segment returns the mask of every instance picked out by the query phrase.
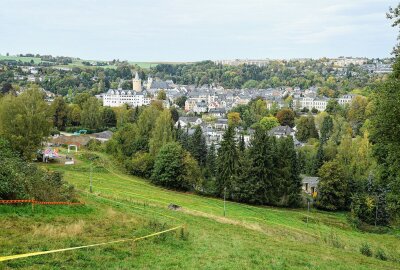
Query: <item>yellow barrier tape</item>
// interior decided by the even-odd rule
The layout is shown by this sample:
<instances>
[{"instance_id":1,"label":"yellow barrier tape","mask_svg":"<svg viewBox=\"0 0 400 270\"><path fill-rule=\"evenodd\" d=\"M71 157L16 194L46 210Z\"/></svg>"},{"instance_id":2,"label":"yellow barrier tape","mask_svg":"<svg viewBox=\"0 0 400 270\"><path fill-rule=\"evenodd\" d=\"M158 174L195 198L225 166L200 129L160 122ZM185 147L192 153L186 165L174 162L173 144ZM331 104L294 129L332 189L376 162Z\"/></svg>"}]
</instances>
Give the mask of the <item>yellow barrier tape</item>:
<instances>
[{"instance_id":1,"label":"yellow barrier tape","mask_svg":"<svg viewBox=\"0 0 400 270\"><path fill-rule=\"evenodd\" d=\"M0 257L0 262L5 261L12 260L29 257L34 256L42 255L66 251L79 249L93 247L110 244L114 243L118 243L131 241L134 242L166 233L172 231L176 230L184 227L181 225L176 227L144 236L137 238L125 239L115 240L113 241L94 244L82 246L59 249L46 251L42 251L29 253L14 255Z\"/></svg>"}]
</instances>

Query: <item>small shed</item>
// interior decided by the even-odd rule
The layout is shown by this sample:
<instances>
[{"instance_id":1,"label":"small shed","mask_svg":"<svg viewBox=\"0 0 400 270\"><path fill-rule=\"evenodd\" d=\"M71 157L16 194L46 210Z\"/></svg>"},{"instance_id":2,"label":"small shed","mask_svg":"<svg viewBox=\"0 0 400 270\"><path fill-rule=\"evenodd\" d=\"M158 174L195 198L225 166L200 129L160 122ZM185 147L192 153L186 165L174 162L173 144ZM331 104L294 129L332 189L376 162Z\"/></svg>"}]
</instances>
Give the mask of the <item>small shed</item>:
<instances>
[{"instance_id":1,"label":"small shed","mask_svg":"<svg viewBox=\"0 0 400 270\"><path fill-rule=\"evenodd\" d=\"M317 192L318 183L319 181L319 177L305 176L303 176L302 179L302 189L307 193L312 195L313 194L316 192Z\"/></svg>"}]
</instances>

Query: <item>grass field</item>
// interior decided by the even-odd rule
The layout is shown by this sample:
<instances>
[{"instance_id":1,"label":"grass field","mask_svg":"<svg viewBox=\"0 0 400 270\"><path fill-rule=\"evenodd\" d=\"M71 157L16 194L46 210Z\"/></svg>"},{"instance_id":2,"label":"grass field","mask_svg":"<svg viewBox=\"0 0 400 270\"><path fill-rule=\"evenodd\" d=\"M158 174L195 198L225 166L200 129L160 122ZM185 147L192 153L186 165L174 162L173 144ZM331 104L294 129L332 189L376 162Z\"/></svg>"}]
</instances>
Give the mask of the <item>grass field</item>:
<instances>
[{"instance_id":1,"label":"grass field","mask_svg":"<svg viewBox=\"0 0 400 270\"><path fill-rule=\"evenodd\" d=\"M28 57L12 56L6 56L0 55L0 60L12 60L26 62L31 62L29 61L33 60L35 64L39 64L41 61L41 59L37 57Z\"/></svg>"},{"instance_id":2,"label":"grass field","mask_svg":"<svg viewBox=\"0 0 400 270\"><path fill-rule=\"evenodd\" d=\"M393 229L385 234L364 233L354 229L348 222L345 213L329 213L312 210L309 217L306 210L283 209L268 207L257 207L227 201L227 216L223 217L223 201L187 193L176 192L156 187L139 178L124 174L106 155L102 154L101 159L93 165L93 194L89 193L90 163L82 158L78 163L70 167L59 164L43 165L43 167L64 172L65 178L79 190L80 199L86 202L86 206L37 206L32 213L31 206L0 206L0 256L83 245L124 238L139 236L183 224L187 226L188 236L181 237L180 233L170 233L153 239L135 243L123 243L40 256L0 263L0 269L204 269L400 269L400 230ZM379 247L389 256L389 261L383 261L376 258L363 256L358 249L365 242L369 243L374 253ZM171 203L179 205L183 208L177 212L166 208Z\"/></svg>"},{"instance_id":3,"label":"grass field","mask_svg":"<svg viewBox=\"0 0 400 270\"><path fill-rule=\"evenodd\" d=\"M32 59L36 65L42 62L40 57L28 57L12 56L8 56L0 55L0 61L3 60L12 60L26 62L30 62ZM89 68L96 68L96 66L84 66L82 62L86 61L93 62L97 62L98 60L80 60L74 59L71 64L65 65L58 65L53 67L55 67L74 68L72 67ZM141 62L129 61L129 64L133 65L137 65L145 69L149 69L150 67L154 67L163 62ZM114 69L118 66L113 65L110 65L106 66L101 66L101 68L110 68ZM99 60L101 62L105 62L103 61ZM170 63L173 64L175 63Z\"/></svg>"}]
</instances>

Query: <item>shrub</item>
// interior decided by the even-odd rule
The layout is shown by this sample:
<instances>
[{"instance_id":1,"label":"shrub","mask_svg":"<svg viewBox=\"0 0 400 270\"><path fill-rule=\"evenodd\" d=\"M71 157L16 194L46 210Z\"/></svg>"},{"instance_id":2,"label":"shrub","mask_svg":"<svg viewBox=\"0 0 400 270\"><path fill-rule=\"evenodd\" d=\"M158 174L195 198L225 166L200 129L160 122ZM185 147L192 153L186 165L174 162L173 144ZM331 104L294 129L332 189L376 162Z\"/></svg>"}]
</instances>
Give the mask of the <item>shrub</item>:
<instances>
[{"instance_id":1,"label":"shrub","mask_svg":"<svg viewBox=\"0 0 400 270\"><path fill-rule=\"evenodd\" d=\"M62 176L59 172L53 172L45 171L39 168L34 164L26 162L10 150L8 143L4 140L0 139L0 168L2 168L0 175L0 199L29 199L33 198L37 200L46 201L70 201L75 199L75 195L74 188L63 181Z\"/></svg>"},{"instance_id":2,"label":"shrub","mask_svg":"<svg viewBox=\"0 0 400 270\"><path fill-rule=\"evenodd\" d=\"M376 252L375 256L376 258L381 260L386 261L388 258L385 252L383 252L385 251L379 248Z\"/></svg>"},{"instance_id":3,"label":"shrub","mask_svg":"<svg viewBox=\"0 0 400 270\"><path fill-rule=\"evenodd\" d=\"M337 234L331 231L329 235L326 237L324 237L324 242L336 248L344 248L344 246L341 241Z\"/></svg>"},{"instance_id":4,"label":"shrub","mask_svg":"<svg viewBox=\"0 0 400 270\"><path fill-rule=\"evenodd\" d=\"M154 159L149 153L145 152L136 152L130 161L128 159L125 165L128 171L133 174L139 176L146 178L150 178L154 164Z\"/></svg>"},{"instance_id":5,"label":"shrub","mask_svg":"<svg viewBox=\"0 0 400 270\"><path fill-rule=\"evenodd\" d=\"M363 243L360 248L361 255L362 253L364 256L371 257L372 255L372 251L370 245L367 243Z\"/></svg>"},{"instance_id":6,"label":"shrub","mask_svg":"<svg viewBox=\"0 0 400 270\"><path fill-rule=\"evenodd\" d=\"M95 139L90 139L87 145L86 146L88 150L95 151L101 151L103 150L102 143L99 141Z\"/></svg>"}]
</instances>

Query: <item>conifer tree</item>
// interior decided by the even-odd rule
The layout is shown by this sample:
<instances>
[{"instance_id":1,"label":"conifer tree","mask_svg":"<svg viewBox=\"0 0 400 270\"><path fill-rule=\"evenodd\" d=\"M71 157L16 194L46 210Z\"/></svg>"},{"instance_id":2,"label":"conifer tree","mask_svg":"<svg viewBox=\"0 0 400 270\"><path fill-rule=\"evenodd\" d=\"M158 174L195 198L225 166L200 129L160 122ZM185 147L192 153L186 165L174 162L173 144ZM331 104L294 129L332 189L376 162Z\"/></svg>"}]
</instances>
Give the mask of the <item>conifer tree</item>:
<instances>
[{"instance_id":1,"label":"conifer tree","mask_svg":"<svg viewBox=\"0 0 400 270\"><path fill-rule=\"evenodd\" d=\"M248 202L259 204L276 204L277 200L278 182L277 171L275 166L276 162L276 141L275 137L269 137L266 130L261 129L257 129L252 140L249 152L251 159L251 163L250 176L248 185L249 189L249 195L250 201Z\"/></svg>"},{"instance_id":2,"label":"conifer tree","mask_svg":"<svg viewBox=\"0 0 400 270\"><path fill-rule=\"evenodd\" d=\"M231 183L233 178L236 177L236 172L238 164L238 154L236 145L234 127L229 126L223 135L223 139L221 143L221 146L218 151L217 164L217 192L221 197L224 193L224 189L226 188L228 192L231 190Z\"/></svg>"},{"instance_id":3,"label":"conifer tree","mask_svg":"<svg viewBox=\"0 0 400 270\"><path fill-rule=\"evenodd\" d=\"M244 135L241 135L240 138L239 143L239 147L238 145L239 149L239 150L242 154L245 150L245 146Z\"/></svg>"},{"instance_id":4,"label":"conifer tree","mask_svg":"<svg viewBox=\"0 0 400 270\"><path fill-rule=\"evenodd\" d=\"M195 132L193 134L190 138L190 142L189 151L193 157L197 160L198 164L202 167L204 167L206 162L207 151L207 147L204 135L203 135L201 127L198 124L195 128Z\"/></svg>"},{"instance_id":5,"label":"conifer tree","mask_svg":"<svg viewBox=\"0 0 400 270\"><path fill-rule=\"evenodd\" d=\"M278 193L280 197L277 203L283 206L299 206L301 198L300 196L301 184L301 180L299 170L299 164L296 152L294 148L294 143L292 137L287 137L285 138L280 138L278 141L278 154L276 170L278 171L278 175L279 179L278 186L279 188Z\"/></svg>"}]
</instances>

